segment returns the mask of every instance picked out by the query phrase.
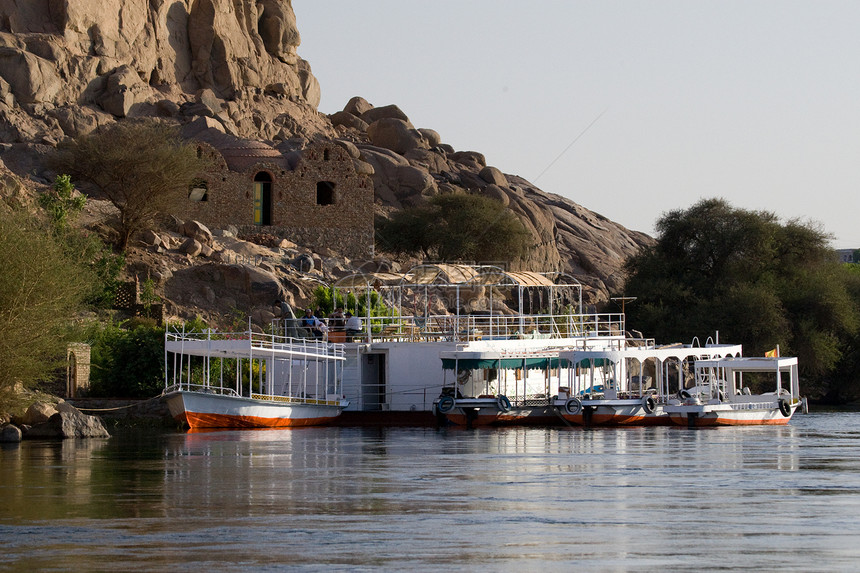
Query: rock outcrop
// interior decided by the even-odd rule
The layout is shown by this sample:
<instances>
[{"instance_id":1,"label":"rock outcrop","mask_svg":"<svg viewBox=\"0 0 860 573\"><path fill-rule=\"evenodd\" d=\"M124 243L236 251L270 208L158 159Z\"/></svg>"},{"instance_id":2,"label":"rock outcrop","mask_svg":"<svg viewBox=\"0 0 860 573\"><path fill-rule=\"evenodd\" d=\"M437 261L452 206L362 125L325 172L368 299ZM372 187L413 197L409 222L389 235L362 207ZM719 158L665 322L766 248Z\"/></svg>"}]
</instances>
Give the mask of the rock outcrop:
<instances>
[{"instance_id":1,"label":"rock outcrop","mask_svg":"<svg viewBox=\"0 0 860 573\"><path fill-rule=\"evenodd\" d=\"M21 419L3 428L1 441L11 442L20 441L21 437L25 439L48 438L64 439L75 438L106 438L110 437L100 418L84 414L79 410L67 402L61 401L56 405L46 402L37 402L31 405Z\"/></svg>"},{"instance_id":2,"label":"rock outcrop","mask_svg":"<svg viewBox=\"0 0 860 573\"><path fill-rule=\"evenodd\" d=\"M148 2L141 0L106 0L97 7L85 0L8 0L0 4L0 138L6 142L56 141L85 133L117 118L140 116L177 116L182 120L205 115L219 122L226 132L243 137L278 140L298 133L310 137L332 133L331 125L316 113L321 89L307 62L296 55L300 38L290 0L179 0L172 2Z\"/></svg>"},{"instance_id":3,"label":"rock outcrop","mask_svg":"<svg viewBox=\"0 0 860 573\"><path fill-rule=\"evenodd\" d=\"M209 127L231 136L256 141L274 153L296 151L318 140L335 140L350 153L358 173L372 177L377 215L385 216L395 209L417 205L440 193L476 193L501 201L521 219L535 239L528 260L517 262L518 268L567 271L588 287L588 302L599 302L620 285L622 262L652 240L642 233L631 231L565 198L545 193L526 180L504 172L502 166L488 165L483 153L452 149L433 128L413 126L406 113L395 105L376 106L356 96L330 117L319 113L320 87L308 63L297 55L300 37L290 0L105 0L96 8L86 0L5 0L0 3L0 163L23 178L45 185L52 177L43 156L65 138L80 136L116 121L148 115L181 125L189 138ZM154 250L180 247L186 258L215 265L211 234L169 238L152 234L145 240ZM213 276L213 270L165 269L166 264L154 264L151 272L164 278L161 285L202 306L214 296L204 289L176 287L185 277L196 283L200 276ZM254 300L284 294L264 285L226 296L227 301ZM240 279L247 285L267 284L253 273Z\"/></svg>"}]
</instances>

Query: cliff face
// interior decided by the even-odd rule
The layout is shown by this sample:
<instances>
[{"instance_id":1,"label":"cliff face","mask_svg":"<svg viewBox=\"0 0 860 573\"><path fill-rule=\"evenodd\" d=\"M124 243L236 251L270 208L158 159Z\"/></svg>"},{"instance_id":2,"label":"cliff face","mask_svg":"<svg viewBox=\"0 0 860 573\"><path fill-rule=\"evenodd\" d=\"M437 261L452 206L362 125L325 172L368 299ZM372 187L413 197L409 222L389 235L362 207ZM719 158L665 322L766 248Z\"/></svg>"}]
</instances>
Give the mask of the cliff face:
<instances>
[{"instance_id":1,"label":"cliff face","mask_svg":"<svg viewBox=\"0 0 860 573\"><path fill-rule=\"evenodd\" d=\"M437 193L481 193L505 202L534 234L534 246L529 260L518 263L517 267L568 272L590 287L591 301L605 300L609 291L620 286L622 262L652 240L647 235L629 230L565 198L544 193L529 182L487 164L480 152L453 150L433 129L416 128L396 105L376 107L361 98L354 98L339 112L327 117L317 112L321 89L308 64L297 55L300 37L290 0L101 0L96 10L91 0L0 0L0 160L15 173L45 184L54 175L43 166L42 153L65 138L88 133L102 125L132 117L155 116L183 125L204 117L206 125L235 136L264 141L293 150L322 139L336 140L351 153L359 170L373 178L377 212L384 215L394 209L419 204Z\"/></svg>"},{"instance_id":2,"label":"cliff face","mask_svg":"<svg viewBox=\"0 0 860 573\"><path fill-rule=\"evenodd\" d=\"M76 136L120 117L156 115L187 117L202 115L213 117L228 131L242 136L270 139L331 133L329 124L315 112L320 96L319 85L308 64L295 54L300 39L290 1L270 0L102 0L96 8L89 0L4 0L0 5L0 79L0 137L7 142L43 141L50 144L66 136Z\"/></svg>"}]
</instances>

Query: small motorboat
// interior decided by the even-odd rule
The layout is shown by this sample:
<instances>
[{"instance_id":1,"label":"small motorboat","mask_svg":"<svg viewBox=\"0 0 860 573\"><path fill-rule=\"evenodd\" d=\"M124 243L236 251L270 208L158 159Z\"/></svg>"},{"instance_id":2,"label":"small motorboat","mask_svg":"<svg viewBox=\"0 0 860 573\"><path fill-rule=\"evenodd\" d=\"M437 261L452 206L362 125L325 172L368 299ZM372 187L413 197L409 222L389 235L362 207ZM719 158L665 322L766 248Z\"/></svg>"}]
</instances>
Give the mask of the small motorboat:
<instances>
[{"instance_id":1,"label":"small motorboat","mask_svg":"<svg viewBox=\"0 0 860 573\"><path fill-rule=\"evenodd\" d=\"M731 425L786 425L796 410L805 403L799 394L798 362L796 357L741 357L737 356L695 361L695 385L681 390L663 407L664 411L675 424L693 427ZM762 393L753 393L752 386L763 389Z\"/></svg>"}]
</instances>

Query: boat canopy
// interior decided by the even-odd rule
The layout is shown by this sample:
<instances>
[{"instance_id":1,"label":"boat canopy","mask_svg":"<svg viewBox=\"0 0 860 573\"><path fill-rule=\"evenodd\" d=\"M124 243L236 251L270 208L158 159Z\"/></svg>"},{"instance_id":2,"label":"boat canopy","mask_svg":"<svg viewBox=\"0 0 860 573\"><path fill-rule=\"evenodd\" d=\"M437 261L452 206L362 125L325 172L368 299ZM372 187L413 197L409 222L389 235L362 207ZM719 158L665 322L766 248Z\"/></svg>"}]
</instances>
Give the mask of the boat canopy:
<instances>
[{"instance_id":1,"label":"boat canopy","mask_svg":"<svg viewBox=\"0 0 860 573\"><path fill-rule=\"evenodd\" d=\"M541 273L530 271L507 271L499 267L490 265L440 264L419 264L405 273L363 272L343 277L333 284L333 288L340 289L395 287L439 286L460 287L481 286L514 287L528 288L533 287L570 287L581 289L581 283L568 274L559 272Z\"/></svg>"},{"instance_id":2,"label":"boat canopy","mask_svg":"<svg viewBox=\"0 0 860 573\"><path fill-rule=\"evenodd\" d=\"M696 362L696 368L723 368L730 371L759 372L771 372L775 371L788 372L793 368L797 368L798 361L797 357L738 357L727 357L710 360L700 360Z\"/></svg>"},{"instance_id":3,"label":"boat canopy","mask_svg":"<svg viewBox=\"0 0 860 573\"><path fill-rule=\"evenodd\" d=\"M441 287L453 290L459 308L461 289L468 289L476 287L489 287L517 289L519 308L524 308L523 295L528 289L545 288L551 292L548 301L551 313L558 289L576 289L575 301L580 312L582 308L582 284L569 274L557 272L542 273L530 271L508 271L498 266L437 263L416 265L404 273L372 272L361 272L341 278L332 285L334 291L343 290L351 291L360 290L368 291L372 289L382 293L387 291L400 293L399 300L404 290L416 291L430 287ZM402 306L399 301L393 303L398 309ZM491 288L487 295L492 299L493 294Z\"/></svg>"}]
</instances>

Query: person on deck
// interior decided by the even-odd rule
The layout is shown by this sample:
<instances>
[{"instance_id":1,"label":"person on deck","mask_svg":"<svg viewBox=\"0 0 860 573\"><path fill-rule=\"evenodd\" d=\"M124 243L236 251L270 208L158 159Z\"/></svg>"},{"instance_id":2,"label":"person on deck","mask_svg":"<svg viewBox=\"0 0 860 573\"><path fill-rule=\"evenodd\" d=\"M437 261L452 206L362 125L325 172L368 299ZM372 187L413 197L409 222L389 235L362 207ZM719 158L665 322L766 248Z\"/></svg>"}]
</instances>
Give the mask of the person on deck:
<instances>
[{"instance_id":1,"label":"person on deck","mask_svg":"<svg viewBox=\"0 0 860 573\"><path fill-rule=\"evenodd\" d=\"M305 316L302 318L300 323L302 327L306 328L315 339L322 339L324 331L328 329L323 322L313 314L312 309L308 308L305 311Z\"/></svg>"},{"instance_id":2,"label":"person on deck","mask_svg":"<svg viewBox=\"0 0 860 573\"><path fill-rule=\"evenodd\" d=\"M278 299L273 302L273 306L275 309L280 311L280 318L283 319L289 318L290 316L288 304L284 300Z\"/></svg>"},{"instance_id":3,"label":"person on deck","mask_svg":"<svg viewBox=\"0 0 860 573\"><path fill-rule=\"evenodd\" d=\"M356 316L353 316L350 312L346 312L344 316L346 317L345 327L348 341L352 341L353 337L362 333L362 326L360 318Z\"/></svg>"},{"instance_id":4,"label":"person on deck","mask_svg":"<svg viewBox=\"0 0 860 573\"><path fill-rule=\"evenodd\" d=\"M345 321L343 309L342 307L338 307L329 315L329 319L328 323L330 330L335 331L341 331L344 329Z\"/></svg>"}]
</instances>

